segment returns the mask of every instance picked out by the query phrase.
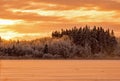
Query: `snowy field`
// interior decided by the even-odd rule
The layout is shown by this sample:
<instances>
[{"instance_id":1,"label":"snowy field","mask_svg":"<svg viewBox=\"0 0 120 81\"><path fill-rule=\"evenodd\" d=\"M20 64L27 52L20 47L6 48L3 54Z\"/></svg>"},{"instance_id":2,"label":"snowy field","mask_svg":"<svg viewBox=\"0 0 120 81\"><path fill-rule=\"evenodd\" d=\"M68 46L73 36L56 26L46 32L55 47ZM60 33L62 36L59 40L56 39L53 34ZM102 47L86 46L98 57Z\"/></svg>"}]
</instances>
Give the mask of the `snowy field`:
<instances>
[{"instance_id":1,"label":"snowy field","mask_svg":"<svg viewBox=\"0 0 120 81\"><path fill-rule=\"evenodd\" d=\"M0 81L120 81L120 61L118 60L0 60Z\"/></svg>"}]
</instances>

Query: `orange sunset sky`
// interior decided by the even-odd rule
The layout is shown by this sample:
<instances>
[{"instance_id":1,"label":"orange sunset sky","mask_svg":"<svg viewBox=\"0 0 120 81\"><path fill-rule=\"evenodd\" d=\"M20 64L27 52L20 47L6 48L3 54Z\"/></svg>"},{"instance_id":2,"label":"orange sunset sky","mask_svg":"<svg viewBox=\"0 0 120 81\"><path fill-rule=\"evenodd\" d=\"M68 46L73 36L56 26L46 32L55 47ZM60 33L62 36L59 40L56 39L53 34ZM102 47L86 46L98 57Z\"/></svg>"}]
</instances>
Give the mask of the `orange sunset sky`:
<instances>
[{"instance_id":1,"label":"orange sunset sky","mask_svg":"<svg viewBox=\"0 0 120 81\"><path fill-rule=\"evenodd\" d=\"M78 27L87 25L92 26L96 25L97 26L102 26L106 29L108 28L114 30L116 36L120 36L120 0L0 0L0 36L4 39L26 39L26 40L38 38L39 37L50 36L51 32L55 30L60 30L62 27L63 29L70 28L76 26Z\"/></svg>"}]
</instances>

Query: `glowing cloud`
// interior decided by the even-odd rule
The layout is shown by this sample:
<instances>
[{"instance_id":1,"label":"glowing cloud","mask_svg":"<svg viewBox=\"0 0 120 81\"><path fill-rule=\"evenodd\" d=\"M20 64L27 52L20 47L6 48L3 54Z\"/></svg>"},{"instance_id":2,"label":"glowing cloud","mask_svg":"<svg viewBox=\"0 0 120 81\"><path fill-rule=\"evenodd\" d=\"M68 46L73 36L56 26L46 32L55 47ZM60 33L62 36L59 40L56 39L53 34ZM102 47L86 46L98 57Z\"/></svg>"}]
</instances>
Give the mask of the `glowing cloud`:
<instances>
[{"instance_id":1,"label":"glowing cloud","mask_svg":"<svg viewBox=\"0 0 120 81\"><path fill-rule=\"evenodd\" d=\"M12 25L17 24L23 21L21 20L10 20L4 19L0 19L0 25Z\"/></svg>"}]
</instances>

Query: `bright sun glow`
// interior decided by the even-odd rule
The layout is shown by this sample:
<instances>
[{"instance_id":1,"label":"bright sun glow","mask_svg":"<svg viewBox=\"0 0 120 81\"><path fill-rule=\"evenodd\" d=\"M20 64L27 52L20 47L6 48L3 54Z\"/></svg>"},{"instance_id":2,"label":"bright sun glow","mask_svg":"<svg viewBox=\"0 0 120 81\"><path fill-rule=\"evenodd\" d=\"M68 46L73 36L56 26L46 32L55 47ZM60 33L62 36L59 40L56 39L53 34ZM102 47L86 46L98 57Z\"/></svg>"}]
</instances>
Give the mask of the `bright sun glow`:
<instances>
[{"instance_id":1,"label":"bright sun glow","mask_svg":"<svg viewBox=\"0 0 120 81\"><path fill-rule=\"evenodd\" d=\"M9 40L17 36L17 33L15 32L7 32L3 33L0 33L1 34L1 38L6 39L4 40Z\"/></svg>"},{"instance_id":2,"label":"bright sun glow","mask_svg":"<svg viewBox=\"0 0 120 81\"><path fill-rule=\"evenodd\" d=\"M50 34L46 33L29 33L25 34L27 33L22 34L17 32L12 31L8 31L6 32L0 32L0 35L2 39L9 40L21 40L19 38L25 37L24 39L26 39L26 37L31 37L35 38L36 37L45 37L46 35L46 37Z\"/></svg>"},{"instance_id":3,"label":"bright sun glow","mask_svg":"<svg viewBox=\"0 0 120 81\"><path fill-rule=\"evenodd\" d=\"M5 36L1 38L4 38L2 39L9 40L13 38L9 36Z\"/></svg>"},{"instance_id":4,"label":"bright sun glow","mask_svg":"<svg viewBox=\"0 0 120 81\"><path fill-rule=\"evenodd\" d=\"M18 23L22 21L20 20L10 20L0 19L0 25L13 25Z\"/></svg>"}]
</instances>

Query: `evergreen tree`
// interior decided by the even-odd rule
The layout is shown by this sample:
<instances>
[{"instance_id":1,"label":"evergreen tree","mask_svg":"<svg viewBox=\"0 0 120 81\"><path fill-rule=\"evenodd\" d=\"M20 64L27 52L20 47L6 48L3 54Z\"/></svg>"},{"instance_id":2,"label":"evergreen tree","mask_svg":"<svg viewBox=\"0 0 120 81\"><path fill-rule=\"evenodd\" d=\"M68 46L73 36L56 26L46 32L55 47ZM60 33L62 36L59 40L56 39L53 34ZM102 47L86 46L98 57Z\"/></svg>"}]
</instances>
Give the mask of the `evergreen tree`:
<instances>
[{"instance_id":1,"label":"evergreen tree","mask_svg":"<svg viewBox=\"0 0 120 81\"><path fill-rule=\"evenodd\" d=\"M47 54L48 52L48 45L46 44L44 48L44 54Z\"/></svg>"}]
</instances>

